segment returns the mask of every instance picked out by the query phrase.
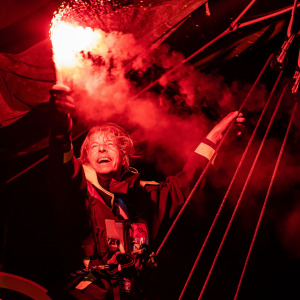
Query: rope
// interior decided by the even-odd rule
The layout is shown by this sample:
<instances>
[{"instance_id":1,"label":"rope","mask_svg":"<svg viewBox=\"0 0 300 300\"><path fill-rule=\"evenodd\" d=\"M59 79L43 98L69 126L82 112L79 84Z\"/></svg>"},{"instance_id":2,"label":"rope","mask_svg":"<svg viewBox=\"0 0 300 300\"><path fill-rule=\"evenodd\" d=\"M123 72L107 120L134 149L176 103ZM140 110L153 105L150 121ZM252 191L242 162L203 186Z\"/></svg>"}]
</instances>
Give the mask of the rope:
<instances>
[{"instance_id":1,"label":"rope","mask_svg":"<svg viewBox=\"0 0 300 300\"><path fill-rule=\"evenodd\" d=\"M279 82L283 72L280 72L280 73L275 83L268 99L265 104L264 108L262 112L254 130L250 138L242 156L238 166L229 185L229 186L216 214L216 215L211 225L203 243L193 266L186 282L179 298L180 299L182 299L184 293L193 274L200 259L206 245L214 227L219 217L232 186L241 167L249 150L255 135L261 122L263 117L272 97L275 90Z\"/></svg>"},{"instance_id":2,"label":"rope","mask_svg":"<svg viewBox=\"0 0 300 300\"><path fill-rule=\"evenodd\" d=\"M290 38L292 34L292 28L294 21L295 14L298 2L298 0L294 0L294 3L292 11L290 20L289 25L287 31L287 37Z\"/></svg>"},{"instance_id":3,"label":"rope","mask_svg":"<svg viewBox=\"0 0 300 300\"><path fill-rule=\"evenodd\" d=\"M261 17L256 18L256 19L245 22L239 24L239 28L241 28L267 20L271 18L273 18L283 14L293 9L294 6L288 6L287 8L281 9L278 11L273 12L265 15ZM297 6L298 8L300 5L299 3Z\"/></svg>"},{"instance_id":4,"label":"rope","mask_svg":"<svg viewBox=\"0 0 300 300\"><path fill-rule=\"evenodd\" d=\"M278 156L274 170L272 176L268 189L263 205L255 230L247 256L243 269L238 285L235 295L234 300L236 300L239 292L240 288L245 272L252 251L257 235L261 222L262 218L264 214L267 203L270 193L272 187L274 182L275 177L277 172L286 143L287 139L296 110L297 110L298 103L296 102L293 108L289 124L288 125L284 139Z\"/></svg>"},{"instance_id":5,"label":"rope","mask_svg":"<svg viewBox=\"0 0 300 300\"><path fill-rule=\"evenodd\" d=\"M234 120L229 126L226 131L223 137L223 138L217 146L217 147L214 154L208 162L200 175L196 183L187 198L184 204L177 215L160 245L156 252L156 255L158 255L175 226L178 220L182 214L185 208L188 204L194 193L198 187L202 179L206 173L210 165L210 164L214 159L226 138L234 122ZM239 110L240 113L242 111L241 110L248 100L255 88L263 74L270 62L272 58L272 54L268 59L263 68L259 74L251 88L245 98Z\"/></svg>"},{"instance_id":6,"label":"rope","mask_svg":"<svg viewBox=\"0 0 300 300\"><path fill-rule=\"evenodd\" d=\"M199 300L202 298L204 292L211 274L215 265L217 259L219 255L228 233L231 226L236 213L247 186L249 182L257 162L261 152L267 136L270 130L272 124L278 111L280 105L285 92L287 87L287 84L284 88L278 101L268 126L262 141L255 158L248 175L246 180L239 198L236 204L235 208L233 212L230 220L223 236L222 240L218 249L211 267L207 276L204 284L198 299Z\"/></svg>"},{"instance_id":7,"label":"rope","mask_svg":"<svg viewBox=\"0 0 300 300\"><path fill-rule=\"evenodd\" d=\"M252 0L241 13L235 20L231 23L230 28L233 29L236 27L238 27L238 24L240 20L252 6L256 1L257 0Z\"/></svg>"}]
</instances>

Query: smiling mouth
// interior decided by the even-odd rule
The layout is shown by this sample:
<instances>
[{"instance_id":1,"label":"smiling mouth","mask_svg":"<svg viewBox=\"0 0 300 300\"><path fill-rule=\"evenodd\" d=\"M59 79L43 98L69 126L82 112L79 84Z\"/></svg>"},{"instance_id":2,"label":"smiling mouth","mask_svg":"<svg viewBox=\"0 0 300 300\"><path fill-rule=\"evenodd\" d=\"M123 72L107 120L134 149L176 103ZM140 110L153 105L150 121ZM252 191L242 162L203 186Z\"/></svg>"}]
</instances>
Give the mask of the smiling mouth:
<instances>
[{"instance_id":1,"label":"smiling mouth","mask_svg":"<svg viewBox=\"0 0 300 300\"><path fill-rule=\"evenodd\" d=\"M97 160L98 165L99 164L103 164L111 162L111 159L106 157L102 158L101 158Z\"/></svg>"}]
</instances>

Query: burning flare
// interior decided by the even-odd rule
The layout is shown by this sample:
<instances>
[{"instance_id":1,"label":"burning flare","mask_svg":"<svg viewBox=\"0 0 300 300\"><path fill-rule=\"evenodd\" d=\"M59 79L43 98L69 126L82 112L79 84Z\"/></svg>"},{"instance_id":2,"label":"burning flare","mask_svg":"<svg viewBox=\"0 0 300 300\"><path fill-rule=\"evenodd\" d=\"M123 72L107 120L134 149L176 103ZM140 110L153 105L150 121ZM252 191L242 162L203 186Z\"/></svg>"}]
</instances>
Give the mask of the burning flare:
<instances>
[{"instance_id":1,"label":"burning flare","mask_svg":"<svg viewBox=\"0 0 300 300\"><path fill-rule=\"evenodd\" d=\"M102 36L100 30L93 30L92 28L79 26L54 18L52 21L52 25L50 31L50 37L52 42L53 52L53 59L56 67L57 77L57 81L62 81L62 73L67 70L71 70L77 66L81 64L82 56L82 52L91 52L96 49L102 46L100 44Z\"/></svg>"}]
</instances>

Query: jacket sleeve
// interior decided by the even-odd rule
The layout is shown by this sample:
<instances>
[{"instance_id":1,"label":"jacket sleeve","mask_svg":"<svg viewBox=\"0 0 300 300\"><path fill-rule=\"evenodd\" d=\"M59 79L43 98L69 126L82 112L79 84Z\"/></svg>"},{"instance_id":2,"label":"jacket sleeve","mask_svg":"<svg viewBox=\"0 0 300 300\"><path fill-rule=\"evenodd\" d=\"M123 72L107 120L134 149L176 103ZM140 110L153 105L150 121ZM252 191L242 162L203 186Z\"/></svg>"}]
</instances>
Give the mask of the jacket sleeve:
<instances>
[{"instance_id":1,"label":"jacket sleeve","mask_svg":"<svg viewBox=\"0 0 300 300\"><path fill-rule=\"evenodd\" d=\"M162 182L158 185L150 184L144 187L148 193L152 202L154 203L153 208L153 214L151 222L151 230L152 239L161 238L163 233L166 229L166 226L169 226L171 221L177 214L189 195L199 178L202 172L214 154L215 144L205 139L190 156L181 171L175 176L167 177L166 181ZM204 176L202 181L204 181Z\"/></svg>"},{"instance_id":2,"label":"jacket sleeve","mask_svg":"<svg viewBox=\"0 0 300 300\"><path fill-rule=\"evenodd\" d=\"M74 157L71 139L69 134L59 136L55 135L50 135L49 142L49 154L48 183L51 195L54 216L56 224L62 236L68 236L66 237L76 236L80 238L84 237L89 229L89 224L88 215L86 207L86 181L82 167L78 160Z\"/></svg>"}]
</instances>

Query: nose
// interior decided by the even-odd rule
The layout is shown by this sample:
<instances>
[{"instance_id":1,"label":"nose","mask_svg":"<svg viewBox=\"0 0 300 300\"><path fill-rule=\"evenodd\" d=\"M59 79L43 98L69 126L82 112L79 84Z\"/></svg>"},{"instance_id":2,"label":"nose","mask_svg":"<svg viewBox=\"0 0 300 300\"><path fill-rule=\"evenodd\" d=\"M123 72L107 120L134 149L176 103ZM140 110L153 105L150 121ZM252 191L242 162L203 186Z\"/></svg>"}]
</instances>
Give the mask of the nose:
<instances>
[{"instance_id":1,"label":"nose","mask_svg":"<svg viewBox=\"0 0 300 300\"><path fill-rule=\"evenodd\" d=\"M108 151L107 150L106 144L100 144L99 147L99 152L103 153Z\"/></svg>"}]
</instances>

